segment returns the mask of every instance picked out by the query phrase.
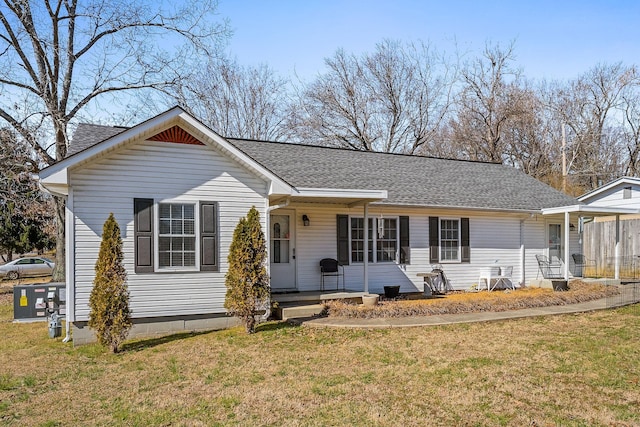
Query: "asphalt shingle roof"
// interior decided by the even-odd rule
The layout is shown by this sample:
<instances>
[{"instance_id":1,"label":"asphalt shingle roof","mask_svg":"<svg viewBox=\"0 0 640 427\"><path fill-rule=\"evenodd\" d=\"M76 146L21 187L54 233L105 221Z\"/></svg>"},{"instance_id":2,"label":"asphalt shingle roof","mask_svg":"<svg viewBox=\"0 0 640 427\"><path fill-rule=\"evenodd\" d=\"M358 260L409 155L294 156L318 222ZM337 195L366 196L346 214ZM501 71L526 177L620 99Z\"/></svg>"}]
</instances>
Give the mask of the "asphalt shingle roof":
<instances>
[{"instance_id":1,"label":"asphalt shingle roof","mask_svg":"<svg viewBox=\"0 0 640 427\"><path fill-rule=\"evenodd\" d=\"M102 141L110 138L126 130L126 127L119 127L80 123L77 127L73 135L71 142L68 147L67 156L73 155Z\"/></svg>"},{"instance_id":2,"label":"asphalt shingle roof","mask_svg":"<svg viewBox=\"0 0 640 427\"><path fill-rule=\"evenodd\" d=\"M319 188L388 190L388 199L380 203L396 205L469 208L476 209L535 211L544 208L579 204L578 200L566 195L512 167L497 164L394 154L378 153L295 144L235 139L228 139L232 144L266 168L294 187L307 188ZM79 124L71 142L67 155L70 156L123 132L128 128L86 124Z\"/></svg>"},{"instance_id":3,"label":"asphalt shingle roof","mask_svg":"<svg viewBox=\"0 0 640 427\"><path fill-rule=\"evenodd\" d=\"M295 187L388 190L388 199L381 203L398 205L454 207L505 210L537 210L551 207L580 204L575 198L566 195L512 167L497 164L393 154L377 153L294 144L229 139L229 141L252 158Z\"/></svg>"}]
</instances>

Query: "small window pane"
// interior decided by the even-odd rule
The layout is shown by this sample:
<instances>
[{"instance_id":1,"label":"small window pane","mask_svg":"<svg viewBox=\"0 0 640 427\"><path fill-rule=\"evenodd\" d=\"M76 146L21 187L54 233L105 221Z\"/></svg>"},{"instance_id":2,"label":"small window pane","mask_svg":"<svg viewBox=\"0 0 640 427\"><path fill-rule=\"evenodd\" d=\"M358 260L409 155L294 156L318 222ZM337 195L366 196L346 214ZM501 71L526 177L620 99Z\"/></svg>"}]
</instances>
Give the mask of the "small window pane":
<instances>
[{"instance_id":1,"label":"small window pane","mask_svg":"<svg viewBox=\"0 0 640 427\"><path fill-rule=\"evenodd\" d=\"M184 266L195 266L195 252L185 252L184 257Z\"/></svg>"},{"instance_id":2,"label":"small window pane","mask_svg":"<svg viewBox=\"0 0 640 427\"><path fill-rule=\"evenodd\" d=\"M159 233L162 234L170 234L170 221L168 220L162 220L161 218L159 226Z\"/></svg>"},{"instance_id":3,"label":"small window pane","mask_svg":"<svg viewBox=\"0 0 640 427\"><path fill-rule=\"evenodd\" d=\"M160 218L170 218L171 206L172 205L166 204L161 204L159 210L159 214Z\"/></svg>"},{"instance_id":4,"label":"small window pane","mask_svg":"<svg viewBox=\"0 0 640 427\"><path fill-rule=\"evenodd\" d=\"M163 252L166 251L170 251L171 246L170 243L170 238L166 237L160 237L159 240L159 250Z\"/></svg>"},{"instance_id":5,"label":"small window pane","mask_svg":"<svg viewBox=\"0 0 640 427\"><path fill-rule=\"evenodd\" d=\"M182 266L183 266L183 259L182 261L183 254L181 253L172 252L171 255L171 266L177 267Z\"/></svg>"},{"instance_id":6,"label":"small window pane","mask_svg":"<svg viewBox=\"0 0 640 427\"><path fill-rule=\"evenodd\" d=\"M185 251L191 251L195 252L195 238L192 238L186 237L183 242Z\"/></svg>"},{"instance_id":7,"label":"small window pane","mask_svg":"<svg viewBox=\"0 0 640 427\"><path fill-rule=\"evenodd\" d=\"M170 252L160 252L159 255L159 265L162 267L167 267L171 265L170 262Z\"/></svg>"}]
</instances>

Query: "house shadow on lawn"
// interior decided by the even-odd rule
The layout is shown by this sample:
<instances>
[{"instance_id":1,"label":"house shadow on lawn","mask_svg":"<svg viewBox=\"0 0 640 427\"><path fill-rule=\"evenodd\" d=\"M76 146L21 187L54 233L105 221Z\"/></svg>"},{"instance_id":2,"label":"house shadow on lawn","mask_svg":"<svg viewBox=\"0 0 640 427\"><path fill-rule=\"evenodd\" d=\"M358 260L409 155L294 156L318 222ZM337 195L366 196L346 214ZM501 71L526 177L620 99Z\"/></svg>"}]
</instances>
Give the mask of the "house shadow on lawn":
<instances>
[{"instance_id":1,"label":"house shadow on lawn","mask_svg":"<svg viewBox=\"0 0 640 427\"><path fill-rule=\"evenodd\" d=\"M265 323L262 323L256 326L256 333L267 332L272 332L289 329L294 328L298 326L295 322L287 321L270 321Z\"/></svg>"},{"instance_id":2,"label":"house shadow on lawn","mask_svg":"<svg viewBox=\"0 0 640 427\"><path fill-rule=\"evenodd\" d=\"M183 340L211 333L217 331L202 331L198 332L184 332L158 337L137 340L132 342L128 342L122 345L121 352L136 352L155 347L159 345L170 343L176 341Z\"/></svg>"},{"instance_id":3,"label":"house shadow on lawn","mask_svg":"<svg viewBox=\"0 0 640 427\"><path fill-rule=\"evenodd\" d=\"M137 352L176 341L184 340L203 335L218 333L229 333L229 331L236 329L241 334L245 334L243 325L228 329L192 332L184 332L158 337L138 339L131 342L127 342L122 345L121 352ZM288 322L270 322L262 323L256 326L255 334L279 331L293 328L298 326Z\"/></svg>"}]
</instances>

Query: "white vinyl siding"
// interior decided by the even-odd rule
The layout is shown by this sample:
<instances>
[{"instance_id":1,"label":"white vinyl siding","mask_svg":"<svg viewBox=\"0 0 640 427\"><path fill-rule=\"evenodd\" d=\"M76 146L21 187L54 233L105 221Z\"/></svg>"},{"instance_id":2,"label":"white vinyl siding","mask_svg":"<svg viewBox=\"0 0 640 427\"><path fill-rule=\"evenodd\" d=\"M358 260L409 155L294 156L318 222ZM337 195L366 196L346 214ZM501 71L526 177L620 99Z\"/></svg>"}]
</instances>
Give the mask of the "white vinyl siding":
<instances>
[{"instance_id":1,"label":"white vinyl siding","mask_svg":"<svg viewBox=\"0 0 640 427\"><path fill-rule=\"evenodd\" d=\"M135 318L161 316L215 313L225 313L223 306L226 290L224 283L229 247L235 227L241 217L245 216L252 205L258 209L265 228L267 184L239 164L209 146L204 146L144 141L108 154L105 158L71 171L71 183L74 192L75 262L75 276L76 320L88 319L88 300L94 276L94 268L99 248L103 223L112 211L122 230L124 259L131 299L131 309ZM151 198L156 202L180 200L180 203L197 205L201 200L214 200L218 202L219 244L220 272L160 272L152 274L134 274L133 198Z\"/></svg>"},{"instance_id":2,"label":"white vinyl siding","mask_svg":"<svg viewBox=\"0 0 640 427\"><path fill-rule=\"evenodd\" d=\"M615 207L635 209L640 209L640 186L636 184L622 183L589 198L583 202L591 206L608 207Z\"/></svg>"}]
</instances>

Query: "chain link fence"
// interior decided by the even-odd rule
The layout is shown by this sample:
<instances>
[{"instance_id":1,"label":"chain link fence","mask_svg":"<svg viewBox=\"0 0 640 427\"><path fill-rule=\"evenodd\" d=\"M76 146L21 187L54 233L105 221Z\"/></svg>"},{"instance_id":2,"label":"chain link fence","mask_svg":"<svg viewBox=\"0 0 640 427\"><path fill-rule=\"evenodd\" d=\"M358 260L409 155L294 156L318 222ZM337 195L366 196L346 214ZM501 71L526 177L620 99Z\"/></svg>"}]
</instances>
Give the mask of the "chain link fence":
<instances>
[{"instance_id":1,"label":"chain link fence","mask_svg":"<svg viewBox=\"0 0 640 427\"><path fill-rule=\"evenodd\" d=\"M628 283L620 286L620 294L614 295L607 297L607 307L614 307L635 304L640 302L640 283ZM636 306L636 310L640 310L640 306Z\"/></svg>"}]
</instances>

